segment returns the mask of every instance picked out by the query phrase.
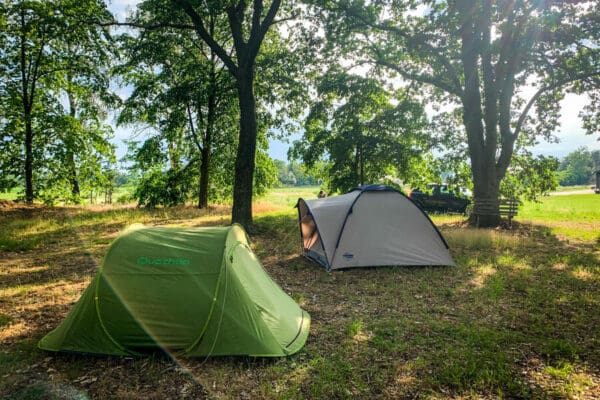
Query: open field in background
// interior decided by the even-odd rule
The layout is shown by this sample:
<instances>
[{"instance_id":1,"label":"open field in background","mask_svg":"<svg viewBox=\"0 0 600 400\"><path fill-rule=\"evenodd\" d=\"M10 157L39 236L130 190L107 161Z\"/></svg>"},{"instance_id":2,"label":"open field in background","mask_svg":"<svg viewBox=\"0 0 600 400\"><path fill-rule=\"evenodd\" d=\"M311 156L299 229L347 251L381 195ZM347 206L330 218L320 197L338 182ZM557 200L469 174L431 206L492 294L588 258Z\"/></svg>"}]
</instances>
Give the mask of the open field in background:
<instances>
[{"instance_id":1,"label":"open field in background","mask_svg":"<svg viewBox=\"0 0 600 400\"><path fill-rule=\"evenodd\" d=\"M592 194L581 194L565 196L553 196L545 197L538 203L530 202L523 205L516 220L528 224L544 224L550 231L550 232L568 240L600 241L600 195Z\"/></svg>"},{"instance_id":2,"label":"open field in background","mask_svg":"<svg viewBox=\"0 0 600 400\"><path fill-rule=\"evenodd\" d=\"M315 198L319 188L287 188L275 190L254 205L258 231L252 238L253 249L276 281L312 316L311 334L304 349L290 358L262 359L231 357L204 359L172 359L162 354L139 359L46 353L36 349L36 342L64 318L96 271L109 244L125 226L137 222L152 225L172 224L198 226L229 223L229 207L220 206L201 211L188 207L152 210L106 206L51 208L38 207L0 208L0 399L81 398L163 399L228 398L420 398L600 398L600 196L584 195L544 198L541 204L524 204L511 231L463 229L461 216L433 216L448 241L457 266L440 268L386 268L340 271L330 274L299 256L300 244L294 205L298 197Z\"/></svg>"},{"instance_id":3,"label":"open field in background","mask_svg":"<svg viewBox=\"0 0 600 400\"><path fill-rule=\"evenodd\" d=\"M5 192L0 191L0 200L16 200L18 196L19 192L19 189L12 189L11 191Z\"/></svg>"},{"instance_id":4,"label":"open field in background","mask_svg":"<svg viewBox=\"0 0 600 400\"><path fill-rule=\"evenodd\" d=\"M313 199L317 198L320 188L319 186L304 186L302 187L287 187L271 189L266 195L256 200L254 209L256 210L261 207L268 206L279 209L290 209L294 208L299 198Z\"/></svg>"},{"instance_id":5,"label":"open field in background","mask_svg":"<svg viewBox=\"0 0 600 400\"><path fill-rule=\"evenodd\" d=\"M586 185L568 186L559 186L556 190L557 193L563 192L580 191L585 190L589 191L591 186L594 186L590 183Z\"/></svg>"}]
</instances>

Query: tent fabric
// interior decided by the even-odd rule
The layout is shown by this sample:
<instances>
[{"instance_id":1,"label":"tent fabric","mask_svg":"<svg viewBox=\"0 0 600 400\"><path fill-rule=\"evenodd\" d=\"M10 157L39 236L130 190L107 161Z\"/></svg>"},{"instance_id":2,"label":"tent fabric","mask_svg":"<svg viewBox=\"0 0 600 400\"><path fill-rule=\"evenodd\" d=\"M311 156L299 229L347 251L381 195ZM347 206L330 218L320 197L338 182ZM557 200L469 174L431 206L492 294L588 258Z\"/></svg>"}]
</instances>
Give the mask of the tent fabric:
<instances>
[{"instance_id":1,"label":"tent fabric","mask_svg":"<svg viewBox=\"0 0 600 400\"><path fill-rule=\"evenodd\" d=\"M96 276L62 323L39 342L39 348L50 351L65 351L117 355L136 355L152 349L175 351L188 356L224 355L285 356L299 351L303 346L309 333L310 317L271 279L249 247L246 234L241 226L200 228L146 227L139 225L129 229L112 243Z\"/></svg>"},{"instance_id":2,"label":"tent fabric","mask_svg":"<svg viewBox=\"0 0 600 400\"><path fill-rule=\"evenodd\" d=\"M323 265L328 270L355 267L403 265L409 266L434 265L454 265L445 240L437 228L425 213L405 195L393 188L382 185L369 185L356 188L345 194L337 196L311 200L299 199L297 204L304 255Z\"/></svg>"}]
</instances>

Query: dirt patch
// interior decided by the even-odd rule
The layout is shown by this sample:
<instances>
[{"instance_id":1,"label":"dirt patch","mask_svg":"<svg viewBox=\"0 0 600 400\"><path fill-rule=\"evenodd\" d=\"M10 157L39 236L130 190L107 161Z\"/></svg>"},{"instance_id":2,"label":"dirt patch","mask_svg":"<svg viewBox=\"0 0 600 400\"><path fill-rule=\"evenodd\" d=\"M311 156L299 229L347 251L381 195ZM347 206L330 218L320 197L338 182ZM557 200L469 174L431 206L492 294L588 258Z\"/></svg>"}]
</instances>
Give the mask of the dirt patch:
<instances>
[{"instance_id":1,"label":"dirt patch","mask_svg":"<svg viewBox=\"0 0 600 400\"><path fill-rule=\"evenodd\" d=\"M0 199L0 209L7 209L14 208L18 203L15 202L10 200L6 200Z\"/></svg>"}]
</instances>

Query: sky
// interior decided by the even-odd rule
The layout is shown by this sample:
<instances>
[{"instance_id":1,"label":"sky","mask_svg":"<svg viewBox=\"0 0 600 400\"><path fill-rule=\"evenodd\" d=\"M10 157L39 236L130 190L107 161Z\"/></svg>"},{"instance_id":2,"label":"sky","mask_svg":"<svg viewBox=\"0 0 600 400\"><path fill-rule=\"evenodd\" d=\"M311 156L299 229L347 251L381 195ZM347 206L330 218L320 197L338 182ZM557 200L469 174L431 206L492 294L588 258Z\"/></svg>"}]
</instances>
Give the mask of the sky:
<instances>
[{"instance_id":1,"label":"sky","mask_svg":"<svg viewBox=\"0 0 600 400\"><path fill-rule=\"evenodd\" d=\"M561 158L581 147L586 147L590 150L600 150L600 132L595 135L586 135L578 115L588 100L585 96L580 96L569 93L561 102L561 124L556 133L559 143L549 143L542 140L530 150L536 155L554 156ZM119 21L124 21L127 16L141 0L106 0L108 7ZM270 140L268 152L271 158L287 161L287 151L293 141L299 139L298 135L288 138L287 142L276 140ZM126 150L123 140L140 138L133 128L115 127L115 136L114 141L117 146L117 157L122 157ZM117 91L122 97L126 97L130 92L131 88L121 88Z\"/></svg>"}]
</instances>

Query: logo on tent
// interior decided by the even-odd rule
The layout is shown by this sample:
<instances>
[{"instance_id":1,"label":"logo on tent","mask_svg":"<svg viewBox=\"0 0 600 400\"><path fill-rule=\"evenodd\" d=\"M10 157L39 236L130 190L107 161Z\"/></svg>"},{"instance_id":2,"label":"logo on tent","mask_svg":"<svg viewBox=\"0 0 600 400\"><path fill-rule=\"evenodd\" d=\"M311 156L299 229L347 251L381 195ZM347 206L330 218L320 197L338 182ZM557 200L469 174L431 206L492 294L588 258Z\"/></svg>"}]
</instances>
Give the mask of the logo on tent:
<instances>
[{"instance_id":1,"label":"logo on tent","mask_svg":"<svg viewBox=\"0 0 600 400\"><path fill-rule=\"evenodd\" d=\"M354 256L352 253L345 253L344 252L343 257L348 260L352 260Z\"/></svg>"},{"instance_id":2,"label":"logo on tent","mask_svg":"<svg viewBox=\"0 0 600 400\"><path fill-rule=\"evenodd\" d=\"M138 257L135 264L142 265L190 265L190 260L181 258L162 258L142 257Z\"/></svg>"}]
</instances>

